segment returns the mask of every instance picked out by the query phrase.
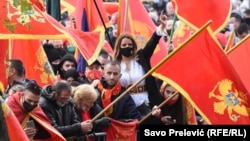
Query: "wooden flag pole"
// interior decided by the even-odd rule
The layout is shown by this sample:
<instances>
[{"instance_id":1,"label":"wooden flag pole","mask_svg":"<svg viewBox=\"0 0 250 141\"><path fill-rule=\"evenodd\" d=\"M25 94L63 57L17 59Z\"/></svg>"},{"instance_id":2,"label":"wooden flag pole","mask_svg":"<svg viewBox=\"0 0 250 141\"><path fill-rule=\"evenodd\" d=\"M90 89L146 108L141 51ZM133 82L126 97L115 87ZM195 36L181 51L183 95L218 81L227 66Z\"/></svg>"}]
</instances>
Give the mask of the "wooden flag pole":
<instances>
[{"instance_id":1,"label":"wooden flag pole","mask_svg":"<svg viewBox=\"0 0 250 141\"><path fill-rule=\"evenodd\" d=\"M166 99L158 106L157 106L159 109L163 106L170 100L179 93L178 92L177 90L175 93ZM148 117L150 117L153 111L150 112L140 120L138 124L140 124L145 121Z\"/></svg>"},{"instance_id":2,"label":"wooden flag pole","mask_svg":"<svg viewBox=\"0 0 250 141\"><path fill-rule=\"evenodd\" d=\"M141 79L140 79L128 88L118 97L113 101L99 113L93 118L92 118L91 122L95 121L96 120L104 114L104 112L105 112L110 108L123 97L127 94L129 94L130 91L141 82L147 77L150 75L164 63L173 55L174 55L175 52L174 51L171 55L167 56L164 58L152 68L144 75L143 75ZM179 48L177 48L177 50L181 48L181 47L186 45L188 43L202 31L208 27L211 23L212 22L211 20L209 21L204 25L187 40L181 44Z\"/></svg>"},{"instance_id":3,"label":"wooden flag pole","mask_svg":"<svg viewBox=\"0 0 250 141\"><path fill-rule=\"evenodd\" d=\"M124 27L123 31L127 32L127 27L128 17L128 13L129 7L128 7L130 3L130 0L126 0L126 7L125 10L126 8L125 16L124 25L123 29Z\"/></svg>"}]
</instances>

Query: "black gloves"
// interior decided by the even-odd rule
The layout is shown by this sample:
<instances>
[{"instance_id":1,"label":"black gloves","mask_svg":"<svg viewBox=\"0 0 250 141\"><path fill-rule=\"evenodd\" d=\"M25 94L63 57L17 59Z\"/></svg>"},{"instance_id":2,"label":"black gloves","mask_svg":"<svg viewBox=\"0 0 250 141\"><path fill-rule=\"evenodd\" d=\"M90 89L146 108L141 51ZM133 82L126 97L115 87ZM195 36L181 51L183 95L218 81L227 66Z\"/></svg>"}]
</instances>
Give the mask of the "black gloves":
<instances>
[{"instance_id":1,"label":"black gloves","mask_svg":"<svg viewBox=\"0 0 250 141\"><path fill-rule=\"evenodd\" d=\"M94 126L108 127L110 126L110 121L109 117L103 117L95 121L94 122Z\"/></svg>"}]
</instances>

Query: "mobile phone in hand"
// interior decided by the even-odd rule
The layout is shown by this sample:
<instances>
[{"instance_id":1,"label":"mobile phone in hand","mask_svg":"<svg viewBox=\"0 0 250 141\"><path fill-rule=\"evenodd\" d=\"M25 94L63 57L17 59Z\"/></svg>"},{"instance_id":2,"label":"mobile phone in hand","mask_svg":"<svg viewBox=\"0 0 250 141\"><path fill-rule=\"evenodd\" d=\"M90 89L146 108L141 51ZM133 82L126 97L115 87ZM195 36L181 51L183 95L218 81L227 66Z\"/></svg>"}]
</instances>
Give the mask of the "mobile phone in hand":
<instances>
[{"instance_id":1,"label":"mobile phone in hand","mask_svg":"<svg viewBox=\"0 0 250 141\"><path fill-rule=\"evenodd\" d=\"M26 128L35 128L35 125L33 120L30 120L26 122Z\"/></svg>"}]
</instances>

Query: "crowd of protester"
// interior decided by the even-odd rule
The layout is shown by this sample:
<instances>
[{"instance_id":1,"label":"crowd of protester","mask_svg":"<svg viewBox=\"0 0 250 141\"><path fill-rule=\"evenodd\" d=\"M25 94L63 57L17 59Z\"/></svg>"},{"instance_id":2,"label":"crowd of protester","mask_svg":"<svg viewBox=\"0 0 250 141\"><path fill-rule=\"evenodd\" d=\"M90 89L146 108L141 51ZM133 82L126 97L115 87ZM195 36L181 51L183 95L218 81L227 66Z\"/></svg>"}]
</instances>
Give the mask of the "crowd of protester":
<instances>
[{"instance_id":1,"label":"crowd of protester","mask_svg":"<svg viewBox=\"0 0 250 141\"><path fill-rule=\"evenodd\" d=\"M22 60L12 59L8 61L8 85L5 89L3 96L7 103L13 111L28 137L35 140L44 140L49 139L62 140L73 137L84 137L91 133L104 132L103 128L109 128L111 119L127 122L143 119L147 114L152 113L152 115L141 124L156 124L160 125L181 124L186 125L185 110L183 104L184 97L173 87L168 84L161 82L152 76L148 76L121 98L94 121L91 120L120 96L151 69L150 59L160 39L163 38L167 42L169 39L172 29L176 28L173 21L175 12L172 3L166 0L144 0L143 3L149 14L157 28L143 49L139 49L135 40L130 34L125 33L117 36L117 21L119 17L118 12L110 16L111 27L108 32L112 40L108 41L113 47L114 53L112 54L103 48L99 55L92 64L86 64L84 74L77 72L78 63L74 55L76 49L66 41L62 40L43 41L43 47L54 73L58 77L54 84L43 86L39 86L36 81L30 79L25 76L25 69ZM244 38L249 32L250 20L250 1L246 0L231 0L232 4L232 11L228 25L216 36L224 49L230 32L234 30L235 36L235 44ZM175 97L164 106L159 108L157 106L161 104L164 100L174 93L178 93ZM197 124L206 124L197 112ZM34 128L27 125L28 121L34 122Z\"/></svg>"}]
</instances>

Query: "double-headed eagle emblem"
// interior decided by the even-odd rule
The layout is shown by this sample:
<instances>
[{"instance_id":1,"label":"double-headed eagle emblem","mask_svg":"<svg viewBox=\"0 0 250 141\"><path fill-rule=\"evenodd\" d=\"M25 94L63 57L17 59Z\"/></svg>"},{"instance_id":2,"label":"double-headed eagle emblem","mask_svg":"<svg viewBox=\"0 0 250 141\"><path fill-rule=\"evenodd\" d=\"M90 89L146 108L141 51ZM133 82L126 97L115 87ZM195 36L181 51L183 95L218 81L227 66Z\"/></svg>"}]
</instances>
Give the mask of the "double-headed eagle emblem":
<instances>
[{"instance_id":1,"label":"double-headed eagle emblem","mask_svg":"<svg viewBox=\"0 0 250 141\"><path fill-rule=\"evenodd\" d=\"M209 93L209 98L215 98L218 100L213 104L214 110L214 112L219 114L222 115L226 113L227 113L229 117L232 121L237 122L240 117L241 119L241 116L249 116L250 113L249 102L247 98L247 94L240 91L235 87L233 86L233 82L230 80L226 79L217 83L212 92Z\"/></svg>"},{"instance_id":2,"label":"double-headed eagle emblem","mask_svg":"<svg viewBox=\"0 0 250 141\"><path fill-rule=\"evenodd\" d=\"M13 34L16 28L16 24L20 24L27 27L29 30L32 28L30 24L32 21L32 19L37 22L44 23L45 23L45 18L38 12L34 10L33 5L29 0L6 0L7 2L6 9L7 7L7 19L4 19L4 26L9 29ZM12 19L12 17L14 17L17 19Z\"/></svg>"}]
</instances>

